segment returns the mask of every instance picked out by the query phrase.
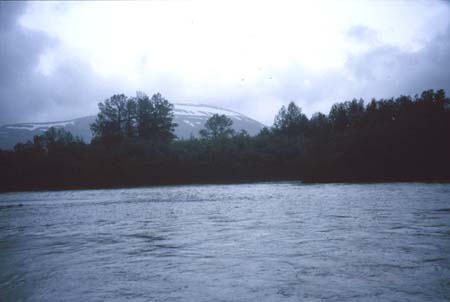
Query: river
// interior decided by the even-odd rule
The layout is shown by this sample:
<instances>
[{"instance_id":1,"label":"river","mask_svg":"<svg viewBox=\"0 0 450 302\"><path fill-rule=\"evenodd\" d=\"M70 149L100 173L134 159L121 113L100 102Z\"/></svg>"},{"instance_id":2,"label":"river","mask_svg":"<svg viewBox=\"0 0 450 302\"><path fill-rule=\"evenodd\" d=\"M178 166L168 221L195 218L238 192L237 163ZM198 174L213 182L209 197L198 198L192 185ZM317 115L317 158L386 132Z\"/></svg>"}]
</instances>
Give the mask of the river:
<instances>
[{"instance_id":1,"label":"river","mask_svg":"<svg viewBox=\"0 0 450 302\"><path fill-rule=\"evenodd\" d=\"M104 190L81 190L50 192L0 193L0 301L222 301L450 301L450 184L399 183L379 184L304 184L296 182L231 185L193 185Z\"/></svg>"}]
</instances>

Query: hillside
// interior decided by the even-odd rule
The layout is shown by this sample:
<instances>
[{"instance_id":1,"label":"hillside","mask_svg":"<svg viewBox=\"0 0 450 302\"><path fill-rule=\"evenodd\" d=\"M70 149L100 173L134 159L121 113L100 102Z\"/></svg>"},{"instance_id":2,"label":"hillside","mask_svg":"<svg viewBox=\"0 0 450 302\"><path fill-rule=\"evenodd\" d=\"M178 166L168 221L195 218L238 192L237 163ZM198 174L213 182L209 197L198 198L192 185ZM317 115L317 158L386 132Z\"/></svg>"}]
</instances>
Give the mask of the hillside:
<instances>
[{"instance_id":1,"label":"hillside","mask_svg":"<svg viewBox=\"0 0 450 302\"><path fill-rule=\"evenodd\" d=\"M233 120L233 127L236 131L245 130L251 135L256 135L264 126L264 125L240 113L217 107L204 105L184 104L174 104L174 122L178 124L175 130L175 133L179 139L187 139L191 137L198 137L198 133L203 127L208 118L214 114L224 114ZM25 142L32 139L34 135L39 135L51 127L61 127L75 135L82 137L85 142L90 142L92 137L89 125L95 120L95 116L88 116L70 120L54 122L38 123L21 123L4 125L0 127L0 149L11 149L19 142Z\"/></svg>"}]
</instances>

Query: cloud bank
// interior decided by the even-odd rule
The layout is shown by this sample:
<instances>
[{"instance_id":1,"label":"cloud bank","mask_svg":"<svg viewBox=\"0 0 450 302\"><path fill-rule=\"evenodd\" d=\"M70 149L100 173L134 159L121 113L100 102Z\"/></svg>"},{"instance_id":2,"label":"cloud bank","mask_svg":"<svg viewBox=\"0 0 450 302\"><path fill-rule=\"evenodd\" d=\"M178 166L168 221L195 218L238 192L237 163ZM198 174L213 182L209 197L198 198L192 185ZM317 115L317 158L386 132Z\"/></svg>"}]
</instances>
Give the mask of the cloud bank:
<instances>
[{"instance_id":1,"label":"cloud bank","mask_svg":"<svg viewBox=\"0 0 450 302\"><path fill-rule=\"evenodd\" d=\"M315 1L310 3L284 2L280 4L273 2L177 2L47 3L0 2L0 124L19 122L62 120L96 113L97 103L113 94L121 92L131 95L138 89L150 94L159 91L171 101L197 103L220 106L240 112L269 125L281 105L295 100L308 115L318 111L327 113L333 103L354 98L377 98L419 93L423 90L443 88L450 92L450 37L450 7L447 3L438 1L334 2Z\"/></svg>"}]
</instances>

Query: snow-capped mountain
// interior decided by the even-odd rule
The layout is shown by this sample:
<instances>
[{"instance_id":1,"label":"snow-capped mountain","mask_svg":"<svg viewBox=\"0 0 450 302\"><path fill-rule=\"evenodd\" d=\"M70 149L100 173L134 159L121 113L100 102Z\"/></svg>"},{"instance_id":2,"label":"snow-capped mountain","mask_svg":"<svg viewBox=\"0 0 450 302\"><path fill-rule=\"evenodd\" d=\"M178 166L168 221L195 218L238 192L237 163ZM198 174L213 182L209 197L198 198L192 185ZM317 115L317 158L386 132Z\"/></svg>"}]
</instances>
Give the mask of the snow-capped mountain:
<instances>
[{"instance_id":1,"label":"snow-capped mountain","mask_svg":"<svg viewBox=\"0 0 450 302\"><path fill-rule=\"evenodd\" d=\"M204 125L208 118L215 114L224 114L233 120L233 127L236 131L245 130L251 135L256 135L265 126L259 122L237 112L217 107L204 105L182 104L174 104L174 122L178 124L174 131L179 139L189 139L191 136L198 137L200 130L204 128ZM85 142L90 142L92 137L89 125L94 122L96 116L88 116L84 117L65 121L42 123L25 123L4 125L0 127L0 149L11 149L19 142L25 142L32 139L34 135L39 135L51 127L61 127L75 135L82 137Z\"/></svg>"}]
</instances>

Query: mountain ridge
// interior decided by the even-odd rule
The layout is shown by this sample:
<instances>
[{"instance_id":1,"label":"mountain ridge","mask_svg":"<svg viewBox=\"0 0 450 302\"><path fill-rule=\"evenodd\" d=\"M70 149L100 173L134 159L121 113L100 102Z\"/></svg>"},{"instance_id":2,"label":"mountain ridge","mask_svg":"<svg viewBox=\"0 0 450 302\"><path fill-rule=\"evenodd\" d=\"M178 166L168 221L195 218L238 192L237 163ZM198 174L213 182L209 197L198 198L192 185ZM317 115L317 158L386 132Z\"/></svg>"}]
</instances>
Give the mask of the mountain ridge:
<instances>
[{"instance_id":1,"label":"mountain ridge","mask_svg":"<svg viewBox=\"0 0 450 302\"><path fill-rule=\"evenodd\" d=\"M174 106L174 122L179 125L175 128L175 133L179 139L187 139L191 137L199 137L199 131L204 128L204 125L208 118L215 114L224 114L231 118L233 122L232 128L237 131L244 130L251 135L256 135L265 125L236 111L231 110L215 106L200 104L176 103ZM7 124L0 126L0 149L11 149L18 143L33 139L33 136L41 134L49 128L54 127L62 128L70 132L74 135L82 137L85 142L90 143L92 136L89 125L95 121L96 115L91 115L83 117L65 120L46 122L35 122Z\"/></svg>"}]
</instances>

